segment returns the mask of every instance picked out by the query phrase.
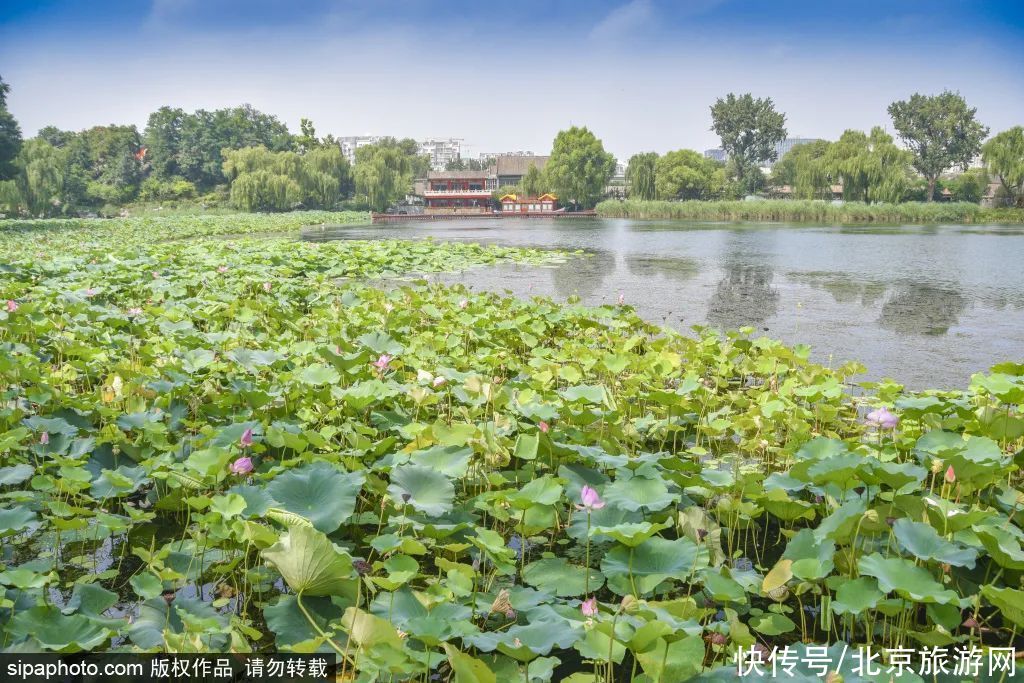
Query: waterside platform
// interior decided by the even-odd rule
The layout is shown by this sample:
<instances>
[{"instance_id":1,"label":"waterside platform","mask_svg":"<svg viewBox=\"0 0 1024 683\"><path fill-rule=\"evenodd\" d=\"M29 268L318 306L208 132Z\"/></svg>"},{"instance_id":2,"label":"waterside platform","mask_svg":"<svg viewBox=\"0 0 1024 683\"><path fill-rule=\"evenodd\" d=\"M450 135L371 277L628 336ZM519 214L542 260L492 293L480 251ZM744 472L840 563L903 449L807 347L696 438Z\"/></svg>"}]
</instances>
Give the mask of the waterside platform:
<instances>
[{"instance_id":1,"label":"waterside platform","mask_svg":"<svg viewBox=\"0 0 1024 683\"><path fill-rule=\"evenodd\" d=\"M526 212L504 213L499 212L493 213L461 213L403 214L371 213L371 223L393 223L415 221L453 220L462 219L504 219L527 218L595 218L597 214L595 210L584 210L573 212Z\"/></svg>"}]
</instances>

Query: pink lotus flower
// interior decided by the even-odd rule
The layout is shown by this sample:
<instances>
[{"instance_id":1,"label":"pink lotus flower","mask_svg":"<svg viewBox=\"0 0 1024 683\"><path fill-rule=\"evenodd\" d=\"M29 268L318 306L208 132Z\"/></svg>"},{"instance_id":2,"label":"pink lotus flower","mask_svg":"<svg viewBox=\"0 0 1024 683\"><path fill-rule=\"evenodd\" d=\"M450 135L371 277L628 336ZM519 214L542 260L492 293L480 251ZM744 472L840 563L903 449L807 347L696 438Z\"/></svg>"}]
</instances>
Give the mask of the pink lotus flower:
<instances>
[{"instance_id":1,"label":"pink lotus flower","mask_svg":"<svg viewBox=\"0 0 1024 683\"><path fill-rule=\"evenodd\" d=\"M467 308L468 304L468 300L466 299L461 299L458 305L460 309L464 309Z\"/></svg>"},{"instance_id":2,"label":"pink lotus flower","mask_svg":"<svg viewBox=\"0 0 1024 683\"><path fill-rule=\"evenodd\" d=\"M217 272L220 273L225 273L228 271L228 267L224 265L222 265L217 268Z\"/></svg>"},{"instance_id":3,"label":"pink lotus flower","mask_svg":"<svg viewBox=\"0 0 1024 683\"><path fill-rule=\"evenodd\" d=\"M265 292L270 292L272 287L272 286L270 282L267 282L263 283L263 288Z\"/></svg>"},{"instance_id":4,"label":"pink lotus flower","mask_svg":"<svg viewBox=\"0 0 1024 683\"><path fill-rule=\"evenodd\" d=\"M394 307L392 303L389 302L384 305L384 309L386 313L389 313L393 311Z\"/></svg>"},{"instance_id":5,"label":"pink lotus flower","mask_svg":"<svg viewBox=\"0 0 1024 683\"><path fill-rule=\"evenodd\" d=\"M127 315L131 317L142 315L143 311L140 307L133 307L128 309L127 310Z\"/></svg>"},{"instance_id":6,"label":"pink lotus flower","mask_svg":"<svg viewBox=\"0 0 1024 683\"><path fill-rule=\"evenodd\" d=\"M243 448L247 448L252 446L253 442L253 433L251 428L247 428L243 433L240 438L240 446Z\"/></svg>"},{"instance_id":7,"label":"pink lotus flower","mask_svg":"<svg viewBox=\"0 0 1024 683\"><path fill-rule=\"evenodd\" d=\"M618 298L618 302L619 306L624 305L624 294L620 292Z\"/></svg>"},{"instance_id":8,"label":"pink lotus flower","mask_svg":"<svg viewBox=\"0 0 1024 683\"><path fill-rule=\"evenodd\" d=\"M956 475L954 469L952 465L949 465L944 475L944 479L947 484L951 484L955 483L956 479Z\"/></svg>"},{"instance_id":9,"label":"pink lotus flower","mask_svg":"<svg viewBox=\"0 0 1024 683\"><path fill-rule=\"evenodd\" d=\"M11 313L15 312L18 308L18 304L12 300L6 300L6 308L7 312Z\"/></svg>"},{"instance_id":10,"label":"pink lotus flower","mask_svg":"<svg viewBox=\"0 0 1024 683\"><path fill-rule=\"evenodd\" d=\"M48 432L43 432L40 436L39 443L42 445L46 445L48 444L50 439L49 436Z\"/></svg>"},{"instance_id":11,"label":"pink lotus flower","mask_svg":"<svg viewBox=\"0 0 1024 683\"><path fill-rule=\"evenodd\" d=\"M382 372L388 369L389 364L393 358L393 357L387 354L381 354L377 360L372 363L373 366Z\"/></svg>"},{"instance_id":12,"label":"pink lotus flower","mask_svg":"<svg viewBox=\"0 0 1024 683\"><path fill-rule=\"evenodd\" d=\"M581 604L581 611L584 616L593 617L597 615L598 611L598 605L595 597L591 597Z\"/></svg>"},{"instance_id":13,"label":"pink lotus flower","mask_svg":"<svg viewBox=\"0 0 1024 683\"><path fill-rule=\"evenodd\" d=\"M589 511L600 509L605 506L605 502L601 500L597 491L588 485L584 485L581 490L580 497L582 504L575 506L581 510L585 509Z\"/></svg>"},{"instance_id":14,"label":"pink lotus flower","mask_svg":"<svg viewBox=\"0 0 1024 683\"><path fill-rule=\"evenodd\" d=\"M435 387L439 387L446 383L446 378L441 376L435 376L431 384Z\"/></svg>"},{"instance_id":15,"label":"pink lotus flower","mask_svg":"<svg viewBox=\"0 0 1024 683\"><path fill-rule=\"evenodd\" d=\"M253 471L254 467L252 460L248 457L240 457L233 462L230 466L230 470L233 474L240 475L244 475Z\"/></svg>"},{"instance_id":16,"label":"pink lotus flower","mask_svg":"<svg viewBox=\"0 0 1024 683\"><path fill-rule=\"evenodd\" d=\"M152 271L151 274L153 279L158 279L162 276L161 275L158 271Z\"/></svg>"},{"instance_id":17,"label":"pink lotus flower","mask_svg":"<svg viewBox=\"0 0 1024 683\"><path fill-rule=\"evenodd\" d=\"M548 423L544 421L540 421L542 422L539 422L538 427L542 433L546 433L548 432L550 427Z\"/></svg>"},{"instance_id":18,"label":"pink lotus flower","mask_svg":"<svg viewBox=\"0 0 1024 683\"><path fill-rule=\"evenodd\" d=\"M881 407L868 413L866 417L866 423L870 426L878 427L884 429L895 429L900 419L885 407Z\"/></svg>"},{"instance_id":19,"label":"pink lotus flower","mask_svg":"<svg viewBox=\"0 0 1024 683\"><path fill-rule=\"evenodd\" d=\"M92 288L87 288L84 293L86 297L91 297L95 295L96 291Z\"/></svg>"}]
</instances>

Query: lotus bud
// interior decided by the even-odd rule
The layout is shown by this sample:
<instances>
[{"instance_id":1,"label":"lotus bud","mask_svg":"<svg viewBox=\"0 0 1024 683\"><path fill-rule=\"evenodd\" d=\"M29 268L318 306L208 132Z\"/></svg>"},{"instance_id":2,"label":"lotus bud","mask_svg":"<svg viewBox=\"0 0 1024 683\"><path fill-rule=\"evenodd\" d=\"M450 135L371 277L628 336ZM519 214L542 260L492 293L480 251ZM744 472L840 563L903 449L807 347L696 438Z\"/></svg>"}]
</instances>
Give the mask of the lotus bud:
<instances>
[{"instance_id":1,"label":"lotus bud","mask_svg":"<svg viewBox=\"0 0 1024 683\"><path fill-rule=\"evenodd\" d=\"M635 613L640 609L640 604L636 597L631 594L627 594L621 601L620 608L624 613L631 614Z\"/></svg>"},{"instance_id":2,"label":"lotus bud","mask_svg":"<svg viewBox=\"0 0 1024 683\"><path fill-rule=\"evenodd\" d=\"M954 469L951 464L946 470L944 475L944 479L947 484L952 484L956 482L956 477Z\"/></svg>"},{"instance_id":3,"label":"lotus bud","mask_svg":"<svg viewBox=\"0 0 1024 683\"><path fill-rule=\"evenodd\" d=\"M247 448L252 446L253 442L253 432L251 428L247 428L243 433L240 438L239 444L243 448Z\"/></svg>"},{"instance_id":4,"label":"lotus bud","mask_svg":"<svg viewBox=\"0 0 1024 683\"><path fill-rule=\"evenodd\" d=\"M728 642L728 638L724 634L717 632L713 632L710 636L710 643L713 645L724 646Z\"/></svg>"},{"instance_id":5,"label":"lotus bud","mask_svg":"<svg viewBox=\"0 0 1024 683\"><path fill-rule=\"evenodd\" d=\"M584 616L591 617L596 616L598 612L598 605L595 597L591 597L581 604L581 611Z\"/></svg>"},{"instance_id":6,"label":"lotus bud","mask_svg":"<svg viewBox=\"0 0 1024 683\"><path fill-rule=\"evenodd\" d=\"M538 425L539 430L543 433L547 433L548 432L550 427L548 423L544 421L540 421Z\"/></svg>"},{"instance_id":7,"label":"lotus bud","mask_svg":"<svg viewBox=\"0 0 1024 683\"><path fill-rule=\"evenodd\" d=\"M253 471L254 467L252 460L248 457L242 457L235 460L230 466L230 470L233 474L240 475L244 475Z\"/></svg>"},{"instance_id":8,"label":"lotus bud","mask_svg":"<svg viewBox=\"0 0 1024 683\"><path fill-rule=\"evenodd\" d=\"M39 443L42 445L47 445L50 439L48 432L42 432L40 436Z\"/></svg>"},{"instance_id":9,"label":"lotus bud","mask_svg":"<svg viewBox=\"0 0 1024 683\"><path fill-rule=\"evenodd\" d=\"M974 629L978 628L979 624L977 620L972 616L966 619L962 624L962 628Z\"/></svg>"},{"instance_id":10,"label":"lotus bud","mask_svg":"<svg viewBox=\"0 0 1024 683\"><path fill-rule=\"evenodd\" d=\"M942 465L943 465L942 461L936 459L931 462L930 470L934 474L939 474L942 470Z\"/></svg>"},{"instance_id":11,"label":"lotus bud","mask_svg":"<svg viewBox=\"0 0 1024 683\"><path fill-rule=\"evenodd\" d=\"M6 309L10 314L18 310L18 304L13 300L6 300Z\"/></svg>"},{"instance_id":12,"label":"lotus bud","mask_svg":"<svg viewBox=\"0 0 1024 683\"><path fill-rule=\"evenodd\" d=\"M789 589L784 585L773 589L767 593L770 597L777 602L783 602L789 595Z\"/></svg>"},{"instance_id":13,"label":"lotus bud","mask_svg":"<svg viewBox=\"0 0 1024 683\"><path fill-rule=\"evenodd\" d=\"M825 683L844 683L844 678L842 674L837 671L831 671L827 673L824 679Z\"/></svg>"}]
</instances>

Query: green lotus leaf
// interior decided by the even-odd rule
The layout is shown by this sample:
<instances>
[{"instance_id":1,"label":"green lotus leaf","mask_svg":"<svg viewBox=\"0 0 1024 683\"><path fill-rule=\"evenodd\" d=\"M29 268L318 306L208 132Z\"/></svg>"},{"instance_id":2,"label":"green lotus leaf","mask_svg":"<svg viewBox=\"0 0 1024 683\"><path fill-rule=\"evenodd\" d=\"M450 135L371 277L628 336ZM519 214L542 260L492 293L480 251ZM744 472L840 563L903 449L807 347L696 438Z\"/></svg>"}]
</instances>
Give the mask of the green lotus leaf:
<instances>
[{"instance_id":1,"label":"green lotus leaf","mask_svg":"<svg viewBox=\"0 0 1024 683\"><path fill-rule=\"evenodd\" d=\"M1008 569L1019 570L1024 569L1024 550L1019 536L1012 533L1006 528L992 525L976 526L972 527L988 554L997 564Z\"/></svg>"},{"instance_id":2,"label":"green lotus leaf","mask_svg":"<svg viewBox=\"0 0 1024 683\"><path fill-rule=\"evenodd\" d=\"M394 468L390 474L391 482L388 488L388 493L398 506L407 505L428 515L439 516L451 511L455 493L454 486L449 478L435 469L423 465L410 464Z\"/></svg>"},{"instance_id":3,"label":"green lotus leaf","mask_svg":"<svg viewBox=\"0 0 1024 683\"><path fill-rule=\"evenodd\" d=\"M950 565L974 568L977 551L946 540L930 525L901 518L892 523L893 532L901 548L906 552L924 561L933 560Z\"/></svg>"},{"instance_id":4,"label":"green lotus leaf","mask_svg":"<svg viewBox=\"0 0 1024 683\"><path fill-rule=\"evenodd\" d=\"M584 659L621 664L626 652L626 647L623 641L627 636L625 624L615 623L607 621L593 624L586 629L584 637L575 643L574 647ZM620 627L612 632L615 626Z\"/></svg>"},{"instance_id":5,"label":"green lotus leaf","mask_svg":"<svg viewBox=\"0 0 1024 683\"><path fill-rule=\"evenodd\" d=\"M36 513L22 506L16 506L8 508L0 508L0 536L11 534L38 527L39 523Z\"/></svg>"},{"instance_id":6,"label":"green lotus leaf","mask_svg":"<svg viewBox=\"0 0 1024 683\"><path fill-rule=\"evenodd\" d=\"M361 471L343 473L328 463L317 462L283 473L270 482L267 487L267 492L280 508L302 516L309 520L315 528L326 533L332 532L353 515L358 494L365 480L365 473Z\"/></svg>"},{"instance_id":7,"label":"green lotus leaf","mask_svg":"<svg viewBox=\"0 0 1024 683\"><path fill-rule=\"evenodd\" d=\"M749 623L751 628L760 633L767 636L777 636L782 634L791 632L797 628L795 622L784 615L771 612L766 612L759 616L752 618Z\"/></svg>"},{"instance_id":8,"label":"green lotus leaf","mask_svg":"<svg viewBox=\"0 0 1024 683\"><path fill-rule=\"evenodd\" d=\"M527 565L523 569L522 575L525 582L536 587L541 590L560 597L574 597L584 595L587 585L587 574L589 570L589 592L596 592L604 585L604 576L596 570L570 564L565 558L549 558L535 561Z\"/></svg>"},{"instance_id":9,"label":"green lotus leaf","mask_svg":"<svg viewBox=\"0 0 1024 683\"><path fill-rule=\"evenodd\" d=\"M482 661L464 653L460 652L449 643L444 643L444 649L455 676L455 683L496 683L497 679L493 671Z\"/></svg>"},{"instance_id":10,"label":"green lotus leaf","mask_svg":"<svg viewBox=\"0 0 1024 683\"><path fill-rule=\"evenodd\" d=\"M355 340L378 354L385 354L394 355L401 354L404 350L403 346L386 333L378 331L373 331L360 336Z\"/></svg>"},{"instance_id":11,"label":"green lotus leaf","mask_svg":"<svg viewBox=\"0 0 1024 683\"><path fill-rule=\"evenodd\" d=\"M93 617L102 617L103 613L114 605L119 599L117 594L93 583L76 583L71 597L62 611L66 615L74 612Z\"/></svg>"},{"instance_id":12,"label":"green lotus leaf","mask_svg":"<svg viewBox=\"0 0 1024 683\"><path fill-rule=\"evenodd\" d=\"M658 638L650 649L636 653L636 658L645 674L653 681L687 681L700 672L705 655L705 644L700 637L686 636L670 643L663 638Z\"/></svg>"},{"instance_id":13,"label":"green lotus leaf","mask_svg":"<svg viewBox=\"0 0 1024 683\"><path fill-rule=\"evenodd\" d=\"M0 468L0 486L11 486L19 484L31 478L34 473L34 468L26 463L13 466Z\"/></svg>"},{"instance_id":14,"label":"green lotus leaf","mask_svg":"<svg viewBox=\"0 0 1024 683\"><path fill-rule=\"evenodd\" d=\"M605 388L600 385L577 385L562 390L558 393L566 400L572 402L580 402L592 404L603 404L606 400L606 395Z\"/></svg>"},{"instance_id":15,"label":"green lotus leaf","mask_svg":"<svg viewBox=\"0 0 1024 683\"><path fill-rule=\"evenodd\" d=\"M553 505L561 499L563 491L563 486L549 474L530 481L518 491L510 495L508 500L515 507L519 509L525 509L535 505Z\"/></svg>"},{"instance_id":16,"label":"green lotus leaf","mask_svg":"<svg viewBox=\"0 0 1024 683\"><path fill-rule=\"evenodd\" d=\"M862 575L875 577L882 593L895 592L902 597L918 602L947 604L959 601L954 591L943 588L926 569L902 558L885 558L876 552L860 559L858 563L858 570Z\"/></svg>"},{"instance_id":17,"label":"green lotus leaf","mask_svg":"<svg viewBox=\"0 0 1024 683\"><path fill-rule=\"evenodd\" d=\"M841 582L831 603L831 608L836 615L850 614L860 614L867 610L874 609L885 595L878 587L876 580L870 577L860 577L853 580Z\"/></svg>"},{"instance_id":18,"label":"green lotus leaf","mask_svg":"<svg viewBox=\"0 0 1024 683\"><path fill-rule=\"evenodd\" d=\"M707 549L686 538L671 540L658 537L653 537L634 548L616 544L601 560L601 571L607 579L609 588L616 594L641 596L649 594L662 582L670 579L685 580L710 563Z\"/></svg>"},{"instance_id":19,"label":"green lotus leaf","mask_svg":"<svg viewBox=\"0 0 1024 683\"><path fill-rule=\"evenodd\" d=\"M60 609L52 605L43 605L16 613L11 620L8 631L15 636L32 637L45 649L63 652L77 652L91 650L100 646L110 638L115 632L99 621L82 614L64 615Z\"/></svg>"},{"instance_id":20,"label":"green lotus leaf","mask_svg":"<svg viewBox=\"0 0 1024 683\"><path fill-rule=\"evenodd\" d=\"M540 440L538 434L520 434L517 438L513 452L514 456L522 460L532 460L536 459Z\"/></svg>"},{"instance_id":21,"label":"green lotus leaf","mask_svg":"<svg viewBox=\"0 0 1024 683\"><path fill-rule=\"evenodd\" d=\"M466 475L473 452L472 448L455 446L437 446L427 449L415 451L409 454L408 461L414 464L434 469L451 478L457 479Z\"/></svg>"},{"instance_id":22,"label":"green lotus leaf","mask_svg":"<svg viewBox=\"0 0 1024 683\"><path fill-rule=\"evenodd\" d=\"M25 567L19 567L10 569L0 572L0 585L9 586L22 590L41 588L57 580L56 574L51 572L47 573L41 573Z\"/></svg>"},{"instance_id":23,"label":"green lotus leaf","mask_svg":"<svg viewBox=\"0 0 1024 683\"><path fill-rule=\"evenodd\" d=\"M296 526L289 529L276 544L262 552L263 558L273 565L293 590L304 595L349 595L354 588L352 559L348 554L338 550L324 534L311 527Z\"/></svg>"},{"instance_id":24,"label":"green lotus leaf","mask_svg":"<svg viewBox=\"0 0 1024 683\"><path fill-rule=\"evenodd\" d=\"M629 547L636 547L662 530L669 527L670 523L662 523L658 524L647 522L623 523L613 526L592 526L590 532L592 536L608 536Z\"/></svg>"},{"instance_id":25,"label":"green lotus leaf","mask_svg":"<svg viewBox=\"0 0 1024 683\"><path fill-rule=\"evenodd\" d=\"M996 587L989 584L981 587L981 595L991 604L997 608L1005 619L1013 623L1017 628L1024 628L1024 591L1014 589L1007 587Z\"/></svg>"},{"instance_id":26,"label":"green lotus leaf","mask_svg":"<svg viewBox=\"0 0 1024 683\"><path fill-rule=\"evenodd\" d=\"M156 576L149 571L145 571L130 577L129 582L136 594L145 600L157 597L163 592L163 582Z\"/></svg>"},{"instance_id":27,"label":"green lotus leaf","mask_svg":"<svg viewBox=\"0 0 1024 683\"><path fill-rule=\"evenodd\" d=\"M678 495L669 493L666 483L661 478L651 478L640 476L635 476L628 470L620 470L617 479L604 488L603 497L607 504L629 511L636 511L644 508L650 512L654 512L664 509L678 500Z\"/></svg>"},{"instance_id":28,"label":"green lotus leaf","mask_svg":"<svg viewBox=\"0 0 1024 683\"><path fill-rule=\"evenodd\" d=\"M228 642L227 636L220 632L228 619L208 603L192 598L177 597L170 605L161 597L146 600L139 608L139 613L127 631L128 636L134 644L143 649L166 648L169 640L182 633L186 628L186 620L202 627L198 630L207 631L202 637L203 645L211 651L220 651Z\"/></svg>"},{"instance_id":29,"label":"green lotus leaf","mask_svg":"<svg viewBox=\"0 0 1024 683\"><path fill-rule=\"evenodd\" d=\"M743 585L733 577L724 573L729 571L725 568L714 568L703 571L701 576L705 590L715 602L729 602L742 604L747 602L746 591Z\"/></svg>"},{"instance_id":30,"label":"green lotus leaf","mask_svg":"<svg viewBox=\"0 0 1024 683\"><path fill-rule=\"evenodd\" d=\"M281 650L300 643L314 640L320 635L300 608L295 595L282 595L275 603L264 608L263 615L268 628L274 633L276 646ZM303 596L302 605L321 631L329 631L331 622L340 619L344 610L333 603L331 597ZM317 647L317 652L334 652L327 643L322 643Z\"/></svg>"},{"instance_id":31,"label":"green lotus leaf","mask_svg":"<svg viewBox=\"0 0 1024 683\"><path fill-rule=\"evenodd\" d=\"M318 386L337 383L340 378L338 371L329 365L317 363L306 367L299 373L298 377L299 381L305 384L313 386Z\"/></svg>"},{"instance_id":32,"label":"green lotus leaf","mask_svg":"<svg viewBox=\"0 0 1024 683\"><path fill-rule=\"evenodd\" d=\"M767 491L756 499L758 504L762 506L768 513L783 521L794 521L798 519L805 519L812 520L816 517L814 508L810 503L791 497L786 490L779 488L774 488Z\"/></svg>"},{"instance_id":33,"label":"green lotus leaf","mask_svg":"<svg viewBox=\"0 0 1024 683\"><path fill-rule=\"evenodd\" d=\"M796 578L808 581L814 581L824 578L834 569L833 557L835 553L835 544L832 540L818 541L811 529L803 529L791 538L782 557L791 561L791 572Z\"/></svg>"}]
</instances>

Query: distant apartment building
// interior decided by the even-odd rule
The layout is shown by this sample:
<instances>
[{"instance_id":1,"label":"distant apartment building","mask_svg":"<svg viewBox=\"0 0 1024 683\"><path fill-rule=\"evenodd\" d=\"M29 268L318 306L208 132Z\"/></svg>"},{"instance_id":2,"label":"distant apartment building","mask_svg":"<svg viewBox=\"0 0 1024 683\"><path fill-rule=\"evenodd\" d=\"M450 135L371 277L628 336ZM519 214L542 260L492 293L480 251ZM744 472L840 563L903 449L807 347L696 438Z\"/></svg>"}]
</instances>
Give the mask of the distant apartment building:
<instances>
[{"instance_id":1,"label":"distant apartment building","mask_svg":"<svg viewBox=\"0 0 1024 683\"><path fill-rule=\"evenodd\" d=\"M722 149L720 148L704 149L703 156L708 159L723 163L727 161L729 155Z\"/></svg>"},{"instance_id":2,"label":"distant apartment building","mask_svg":"<svg viewBox=\"0 0 1024 683\"><path fill-rule=\"evenodd\" d=\"M450 138L429 138L419 142L419 153L430 157L430 165L433 170L444 170L449 163L460 158L461 154L461 147L462 139Z\"/></svg>"},{"instance_id":3,"label":"distant apartment building","mask_svg":"<svg viewBox=\"0 0 1024 683\"><path fill-rule=\"evenodd\" d=\"M478 154L480 160L489 159L494 159L502 157L528 157L535 156L532 151L507 151L503 152L482 152Z\"/></svg>"},{"instance_id":4,"label":"distant apartment building","mask_svg":"<svg viewBox=\"0 0 1024 683\"><path fill-rule=\"evenodd\" d=\"M377 143L387 136L369 135L361 136L348 136L339 138L339 143L343 154L351 165L355 163L356 150L360 147Z\"/></svg>"},{"instance_id":5,"label":"distant apartment building","mask_svg":"<svg viewBox=\"0 0 1024 683\"><path fill-rule=\"evenodd\" d=\"M453 138L429 138L417 142L419 153L430 157L431 168L437 170L443 170L448 163L460 157L462 140ZM388 136L372 135L364 135L360 136L348 136L339 138L339 143L343 154L351 164L355 164L356 150L361 147L379 142Z\"/></svg>"}]
</instances>

